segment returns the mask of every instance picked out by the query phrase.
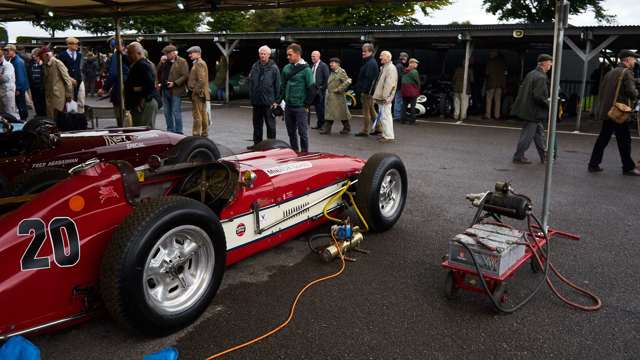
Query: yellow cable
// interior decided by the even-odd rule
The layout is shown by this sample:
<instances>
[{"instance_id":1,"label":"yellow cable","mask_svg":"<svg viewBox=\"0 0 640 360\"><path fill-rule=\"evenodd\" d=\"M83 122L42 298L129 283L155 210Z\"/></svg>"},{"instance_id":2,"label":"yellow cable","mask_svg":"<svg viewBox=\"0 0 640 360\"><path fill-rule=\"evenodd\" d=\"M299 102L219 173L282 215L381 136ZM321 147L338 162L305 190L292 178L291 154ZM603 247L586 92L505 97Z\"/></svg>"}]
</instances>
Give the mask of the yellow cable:
<instances>
[{"instance_id":1,"label":"yellow cable","mask_svg":"<svg viewBox=\"0 0 640 360\"><path fill-rule=\"evenodd\" d=\"M335 195L326 203L323 209L323 213L326 218L337 223L343 224L345 222L343 221L333 217L328 214L328 210L331 204L333 204L338 199L343 196L343 195L347 190L351 184L351 182L347 180L347 184Z\"/></svg>"},{"instance_id":2,"label":"yellow cable","mask_svg":"<svg viewBox=\"0 0 640 360\"><path fill-rule=\"evenodd\" d=\"M332 239L338 250L341 264L340 265L340 269L336 273L319 278L307 284L299 291L292 304L288 318L278 326L270 331L262 335L244 343L233 347L206 358L209 360L214 359L249 346L262 340L276 333L286 327L290 323L294 316L296 307L301 297L305 291L314 285L324 281L326 281L339 276L344 272L346 265L341 248L333 233L331 235Z\"/></svg>"}]
</instances>

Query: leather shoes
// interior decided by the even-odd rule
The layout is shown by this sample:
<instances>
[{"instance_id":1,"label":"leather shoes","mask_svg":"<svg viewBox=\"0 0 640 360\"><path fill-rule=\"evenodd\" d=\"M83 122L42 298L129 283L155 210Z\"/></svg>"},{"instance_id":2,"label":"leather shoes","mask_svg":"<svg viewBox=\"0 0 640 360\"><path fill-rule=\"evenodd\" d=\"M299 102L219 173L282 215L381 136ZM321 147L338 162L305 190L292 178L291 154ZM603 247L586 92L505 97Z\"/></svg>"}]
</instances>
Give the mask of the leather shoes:
<instances>
[{"instance_id":1,"label":"leather shoes","mask_svg":"<svg viewBox=\"0 0 640 360\"><path fill-rule=\"evenodd\" d=\"M368 136L368 134L363 132L358 132L360 133L355 134L355 136L360 137L364 137Z\"/></svg>"},{"instance_id":2,"label":"leather shoes","mask_svg":"<svg viewBox=\"0 0 640 360\"><path fill-rule=\"evenodd\" d=\"M640 170L636 168L633 169L628 171L624 171L623 174L623 175L630 176L640 176Z\"/></svg>"},{"instance_id":3,"label":"leather shoes","mask_svg":"<svg viewBox=\"0 0 640 360\"><path fill-rule=\"evenodd\" d=\"M370 132L369 135L379 135L383 133L380 131L372 131L374 132Z\"/></svg>"},{"instance_id":4,"label":"leather shoes","mask_svg":"<svg viewBox=\"0 0 640 360\"><path fill-rule=\"evenodd\" d=\"M600 166L596 165L596 166L589 165L588 168L588 172L594 173L598 172L602 172L603 170Z\"/></svg>"},{"instance_id":5,"label":"leather shoes","mask_svg":"<svg viewBox=\"0 0 640 360\"><path fill-rule=\"evenodd\" d=\"M525 158L521 158L523 159L513 159L513 163L516 164L529 164L533 163L529 160Z\"/></svg>"},{"instance_id":6,"label":"leather shoes","mask_svg":"<svg viewBox=\"0 0 640 360\"><path fill-rule=\"evenodd\" d=\"M247 150L254 150L255 146L256 145L250 145L252 146L247 146Z\"/></svg>"},{"instance_id":7,"label":"leather shoes","mask_svg":"<svg viewBox=\"0 0 640 360\"><path fill-rule=\"evenodd\" d=\"M312 126L311 129L317 130L318 129L322 129L322 127L318 126Z\"/></svg>"}]
</instances>

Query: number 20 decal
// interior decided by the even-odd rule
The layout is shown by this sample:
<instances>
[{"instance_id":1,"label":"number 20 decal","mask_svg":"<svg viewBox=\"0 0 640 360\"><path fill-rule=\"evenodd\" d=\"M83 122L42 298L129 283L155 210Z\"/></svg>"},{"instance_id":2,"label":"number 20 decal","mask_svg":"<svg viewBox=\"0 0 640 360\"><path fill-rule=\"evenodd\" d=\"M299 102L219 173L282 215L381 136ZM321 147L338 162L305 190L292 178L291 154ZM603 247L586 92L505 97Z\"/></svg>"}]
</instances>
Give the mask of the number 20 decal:
<instances>
[{"instance_id":1,"label":"number 20 decal","mask_svg":"<svg viewBox=\"0 0 640 360\"><path fill-rule=\"evenodd\" d=\"M48 225L48 231L53 251L54 262L60 267L70 267L76 265L80 258L80 242L77 227L74 221L67 217L56 217L51 220ZM22 220L18 225L17 234L21 236L33 236L26 250L21 259L21 267L22 271L51 268L49 257L38 257L38 254L47 239L47 231L45 223L42 219L36 218ZM65 245L63 230L66 235L68 243L68 249Z\"/></svg>"}]
</instances>

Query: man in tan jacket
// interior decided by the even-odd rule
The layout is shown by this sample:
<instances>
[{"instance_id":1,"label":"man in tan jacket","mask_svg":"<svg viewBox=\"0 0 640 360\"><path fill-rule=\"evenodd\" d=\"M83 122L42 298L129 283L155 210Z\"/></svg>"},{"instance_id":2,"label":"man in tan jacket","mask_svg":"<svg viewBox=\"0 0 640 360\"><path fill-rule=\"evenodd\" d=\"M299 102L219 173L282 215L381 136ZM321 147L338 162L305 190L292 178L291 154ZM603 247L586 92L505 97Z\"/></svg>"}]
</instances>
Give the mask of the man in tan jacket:
<instances>
[{"instance_id":1,"label":"man in tan jacket","mask_svg":"<svg viewBox=\"0 0 640 360\"><path fill-rule=\"evenodd\" d=\"M65 65L53 55L52 51L48 47L43 47L40 51L39 55L44 64L44 84L47 115L50 119L55 119L58 112L64 112L66 103L72 99L73 93L73 82Z\"/></svg>"},{"instance_id":2,"label":"man in tan jacket","mask_svg":"<svg viewBox=\"0 0 640 360\"><path fill-rule=\"evenodd\" d=\"M199 136L208 137L208 117L206 109L206 104L210 97L208 70L206 62L201 57L201 48L197 46L193 46L187 50L189 56L193 63L188 82L188 86L192 93L193 115L193 128L192 135Z\"/></svg>"},{"instance_id":3,"label":"man in tan jacket","mask_svg":"<svg viewBox=\"0 0 640 360\"><path fill-rule=\"evenodd\" d=\"M383 143L393 142L394 138L393 120L391 110L397 88L398 78L397 70L391 61L393 57L389 51L382 51L380 55L381 66L380 71L373 95L373 100L378 104L380 113L379 120L382 125L382 135L379 141Z\"/></svg>"},{"instance_id":4,"label":"man in tan jacket","mask_svg":"<svg viewBox=\"0 0 640 360\"><path fill-rule=\"evenodd\" d=\"M166 131L183 134L183 128L181 112L181 97L186 94L186 88L189 75L189 68L186 60L178 55L177 47L168 44L163 50L164 55L157 67L157 87L160 92L163 104L167 130Z\"/></svg>"}]
</instances>

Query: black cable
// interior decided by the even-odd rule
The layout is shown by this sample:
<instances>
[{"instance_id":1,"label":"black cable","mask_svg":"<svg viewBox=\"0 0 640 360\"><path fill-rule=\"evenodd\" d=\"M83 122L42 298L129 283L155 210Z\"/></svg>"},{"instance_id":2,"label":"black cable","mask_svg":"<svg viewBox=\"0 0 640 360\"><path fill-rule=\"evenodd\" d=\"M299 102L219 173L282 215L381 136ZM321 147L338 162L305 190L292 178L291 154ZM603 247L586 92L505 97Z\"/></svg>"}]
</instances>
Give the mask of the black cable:
<instances>
[{"instance_id":1,"label":"black cable","mask_svg":"<svg viewBox=\"0 0 640 360\"><path fill-rule=\"evenodd\" d=\"M313 241L320 238L331 238L331 234L316 234L307 238L307 242L308 246L313 253L320 255L324 249L321 250L320 248L316 247L313 246Z\"/></svg>"}]
</instances>

